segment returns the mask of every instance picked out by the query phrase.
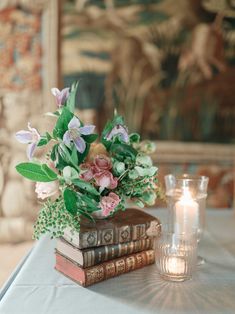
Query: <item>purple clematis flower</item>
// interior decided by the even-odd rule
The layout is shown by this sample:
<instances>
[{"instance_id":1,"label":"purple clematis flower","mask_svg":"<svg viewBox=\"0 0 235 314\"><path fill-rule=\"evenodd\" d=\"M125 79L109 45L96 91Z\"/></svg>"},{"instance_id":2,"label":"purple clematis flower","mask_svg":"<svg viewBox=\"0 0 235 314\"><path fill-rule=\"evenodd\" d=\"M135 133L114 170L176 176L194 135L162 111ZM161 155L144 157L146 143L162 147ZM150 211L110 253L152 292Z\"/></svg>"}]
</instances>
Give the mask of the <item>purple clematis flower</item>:
<instances>
[{"instance_id":1,"label":"purple clematis flower","mask_svg":"<svg viewBox=\"0 0 235 314\"><path fill-rule=\"evenodd\" d=\"M22 130L17 132L16 135L15 134L17 140L21 143L28 144L27 151L27 156L29 160L31 160L33 156L35 150L40 139L41 138L39 133L36 129L31 127L30 123L28 123L28 127L29 131Z\"/></svg>"},{"instance_id":2,"label":"purple clematis flower","mask_svg":"<svg viewBox=\"0 0 235 314\"><path fill-rule=\"evenodd\" d=\"M70 121L68 125L68 129L65 133L63 137L63 141L67 147L68 145L69 149L71 145L71 141L74 143L76 148L78 152L82 153L85 151L86 145L85 141L84 140L81 136L82 135L88 135L92 134L95 128L95 126L93 125L86 125L82 127L81 128L81 124L78 118L74 116Z\"/></svg>"},{"instance_id":3,"label":"purple clematis flower","mask_svg":"<svg viewBox=\"0 0 235 314\"><path fill-rule=\"evenodd\" d=\"M126 126L119 124L115 126L114 127L108 134L107 133L106 139L110 141L114 136L119 135L123 141L127 143L129 141L128 130Z\"/></svg>"},{"instance_id":4,"label":"purple clematis flower","mask_svg":"<svg viewBox=\"0 0 235 314\"><path fill-rule=\"evenodd\" d=\"M64 105L69 95L69 88L65 88L60 91L58 88L52 88L51 90L52 94L56 97L56 101L57 105L59 108Z\"/></svg>"}]
</instances>

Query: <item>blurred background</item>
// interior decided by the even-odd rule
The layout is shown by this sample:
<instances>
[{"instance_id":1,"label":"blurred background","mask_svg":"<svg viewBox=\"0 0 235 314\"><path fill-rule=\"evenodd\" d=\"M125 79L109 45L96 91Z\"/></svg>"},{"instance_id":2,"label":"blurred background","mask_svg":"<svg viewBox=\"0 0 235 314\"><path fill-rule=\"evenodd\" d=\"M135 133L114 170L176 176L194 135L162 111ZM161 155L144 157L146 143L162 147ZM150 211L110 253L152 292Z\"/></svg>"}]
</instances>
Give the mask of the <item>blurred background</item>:
<instances>
[{"instance_id":1,"label":"blurred background","mask_svg":"<svg viewBox=\"0 0 235 314\"><path fill-rule=\"evenodd\" d=\"M234 165L235 119L234 99L235 81L235 0L229 0L55 0L1 0L0 5L0 204L0 286L20 259L33 244L31 238L33 222L40 206L34 195L34 185L18 176L14 168L17 163L25 160L25 147L14 140L14 133L21 129L25 129L28 121L42 131L49 122L41 116L43 112L55 110L54 100L50 94L50 89L56 86L60 88L68 86L75 80L80 80L77 97L77 112L83 121L95 123L100 130L108 118L112 117L115 108L124 116L130 131L140 132L143 139L156 141L157 149L153 157L154 161L159 167L159 180L162 185L164 175L170 172L202 174L210 177L208 207L221 210L234 207Z\"/></svg>"}]
</instances>

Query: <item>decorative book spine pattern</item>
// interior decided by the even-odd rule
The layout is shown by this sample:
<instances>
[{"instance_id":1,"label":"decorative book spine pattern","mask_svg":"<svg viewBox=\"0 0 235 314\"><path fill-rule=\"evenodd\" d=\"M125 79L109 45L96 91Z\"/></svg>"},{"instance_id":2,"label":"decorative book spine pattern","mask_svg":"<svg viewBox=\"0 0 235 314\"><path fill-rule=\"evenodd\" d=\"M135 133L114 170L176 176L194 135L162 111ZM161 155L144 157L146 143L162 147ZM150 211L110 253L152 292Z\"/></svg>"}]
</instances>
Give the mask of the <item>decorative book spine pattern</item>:
<instances>
[{"instance_id":1,"label":"decorative book spine pattern","mask_svg":"<svg viewBox=\"0 0 235 314\"><path fill-rule=\"evenodd\" d=\"M56 269L85 287L113 277L135 270L154 263L155 257L154 250L141 251L143 252L130 255L95 266L85 269L83 269L71 261L63 257L57 253L56 256Z\"/></svg>"},{"instance_id":2,"label":"decorative book spine pattern","mask_svg":"<svg viewBox=\"0 0 235 314\"><path fill-rule=\"evenodd\" d=\"M150 226L151 221L141 224L133 225L129 225L118 227L114 226L113 228L106 228L98 230L94 230L83 232L78 233L79 240L77 246L77 247L81 249L85 248L101 246L115 244L128 242L137 240L141 238L146 238L146 232ZM75 241L73 241L73 235L70 235L65 232L64 237L67 241L72 243L72 244L76 245Z\"/></svg>"},{"instance_id":3,"label":"decorative book spine pattern","mask_svg":"<svg viewBox=\"0 0 235 314\"><path fill-rule=\"evenodd\" d=\"M84 260L84 264L83 266L84 268L99 264L102 262L117 258L122 256L131 254L146 250L152 249L153 245L153 239L151 238L146 238L148 239L143 239L129 242L106 246L103 246L90 249L83 252Z\"/></svg>"},{"instance_id":4,"label":"decorative book spine pattern","mask_svg":"<svg viewBox=\"0 0 235 314\"><path fill-rule=\"evenodd\" d=\"M142 252L125 257L121 258L92 267L84 270L86 275L85 286L88 286L101 281L135 270L154 263L155 259L154 250L149 250L147 251L142 251Z\"/></svg>"}]
</instances>

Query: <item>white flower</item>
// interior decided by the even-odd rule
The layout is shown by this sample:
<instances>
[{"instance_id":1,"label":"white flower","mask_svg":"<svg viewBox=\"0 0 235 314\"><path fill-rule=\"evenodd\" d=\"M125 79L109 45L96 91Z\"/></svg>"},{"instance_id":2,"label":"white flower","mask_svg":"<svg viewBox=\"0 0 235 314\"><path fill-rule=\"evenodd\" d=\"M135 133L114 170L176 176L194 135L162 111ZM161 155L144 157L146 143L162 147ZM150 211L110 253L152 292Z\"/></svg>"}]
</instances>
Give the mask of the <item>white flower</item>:
<instances>
[{"instance_id":1,"label":"white flower","mask_svg":"<svg viewBox=\"0 0 235 314\"><path fill-rule=\"evenodd\" d=\"M54 181L50 182L37 182L36 185L35 192L37 193L37 197L41 199L44 199L54 195L59 191L59 188L58 181Z\"/></svg>"}]
</instances>

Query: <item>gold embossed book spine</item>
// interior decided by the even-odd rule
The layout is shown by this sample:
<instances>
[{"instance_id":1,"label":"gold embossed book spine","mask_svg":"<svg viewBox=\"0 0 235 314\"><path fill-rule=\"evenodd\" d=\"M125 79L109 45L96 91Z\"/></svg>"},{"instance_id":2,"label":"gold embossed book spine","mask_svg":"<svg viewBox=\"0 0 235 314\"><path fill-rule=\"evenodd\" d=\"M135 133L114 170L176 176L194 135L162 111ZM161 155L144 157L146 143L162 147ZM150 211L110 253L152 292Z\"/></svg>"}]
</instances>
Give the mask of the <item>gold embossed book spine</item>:
<instances>
[{"instance_id":1,"label":"gold embossed book spine","mask_svg":"<svg viewBox=\"0 0 235 314\"><path fill-rule=\"evenodd\" d=\"M101 264L84 269L74 262L66 258L57 252L56 253L56 264L55 269L62 273L66 276L83 286L89 286L99 282L122 274L127 273L154 263L155 257L154 250L148 250L137 253L129 255L124 257L115 259Z\"/></svg>"},{"instance_id":2,"label":"gold embossed book spine","mask_svg":"<svg viewBox=\"0 0 235 314\"><path fill-rule=\"evenodd\" d=\"M69 229L65 229L64 236L65 240L69 242L79 249L82 249L110 245L124 243L141 239L147 238L147 231L152 225L159 226L160 224L158 219L140 210L130 208L123 212L117 212L114 217L110 218L106 221L102 220L95 223L97 224L91 224L90 221L85 223L81 222L81 228L79 233L71 233Z\"/></svg>"},{"instance_id":3,"label":"gold embossed book spine","mask_svg":"<svg viewBox=\"0 0 235 314\"><path fill-rule=\"evenodd\" d=\"M113 245L109 245L91 248L81 250L75 247L62 238L57 241L57 251L66 257L78 263L81 267L85 268L99 264L103 262L107 261L123 256L128 255L142 251L152 249L153 247L153 239L149 238L123 243Z\"/></svg>"}]
</instances>

